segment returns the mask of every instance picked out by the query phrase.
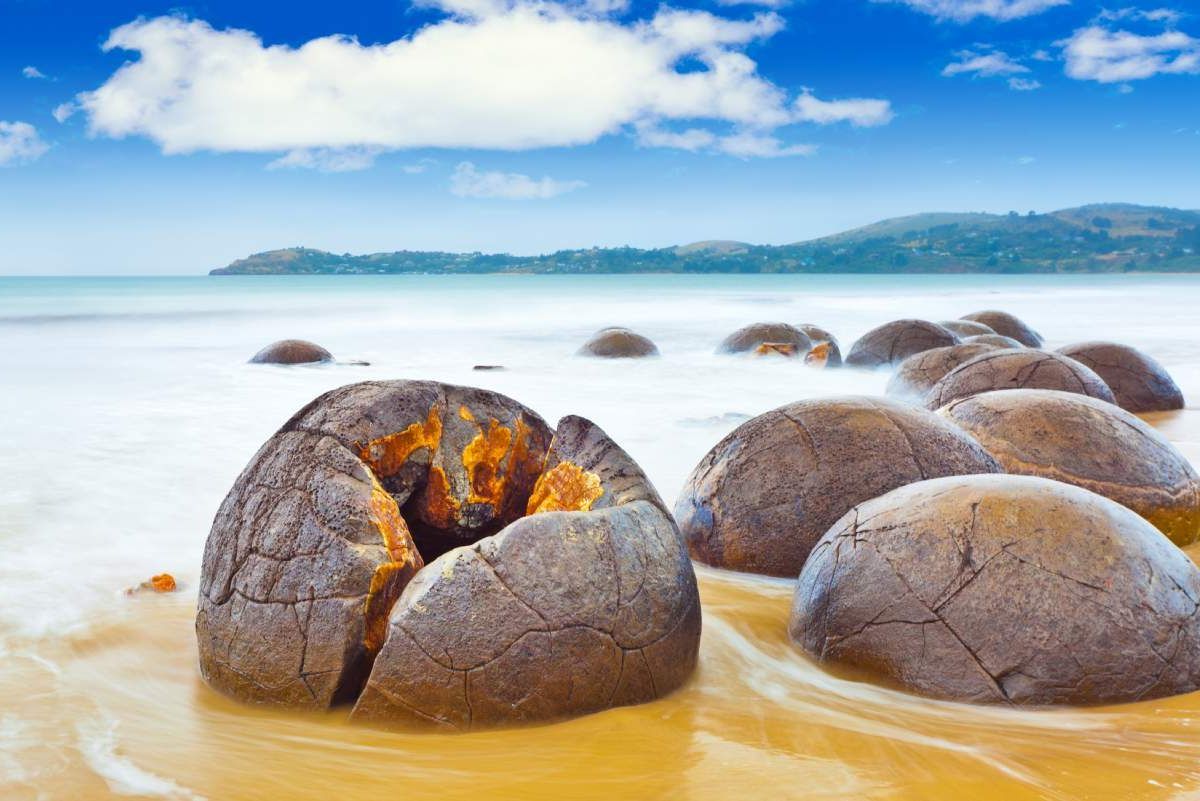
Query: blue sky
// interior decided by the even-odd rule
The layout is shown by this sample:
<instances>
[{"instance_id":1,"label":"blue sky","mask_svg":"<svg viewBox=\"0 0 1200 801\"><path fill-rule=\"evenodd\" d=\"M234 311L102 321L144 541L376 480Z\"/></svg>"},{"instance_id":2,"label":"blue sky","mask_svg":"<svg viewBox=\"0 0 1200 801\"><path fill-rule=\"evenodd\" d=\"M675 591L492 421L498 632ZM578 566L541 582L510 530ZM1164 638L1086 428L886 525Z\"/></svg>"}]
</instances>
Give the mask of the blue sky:
<instances>
[{"instance_id":1,"label":"blue sky","mask_svg":"<svg viewBox=\"0 0 1200 801\"><path fill-rule=\"evenodd\" d=\"M663 5L619 0L446 0L320 4L207 2L193 5L0 0L0 274L195 274L255 251L299 244L341 252L417 249L535 252L596 245L664 246L708 238L783 244L894 216L930 210L1041 211L1105 200L1200 208L1200 11L1191 0L1139 5L1062 0L714 0Z\"/></svg>"}]
</instances>

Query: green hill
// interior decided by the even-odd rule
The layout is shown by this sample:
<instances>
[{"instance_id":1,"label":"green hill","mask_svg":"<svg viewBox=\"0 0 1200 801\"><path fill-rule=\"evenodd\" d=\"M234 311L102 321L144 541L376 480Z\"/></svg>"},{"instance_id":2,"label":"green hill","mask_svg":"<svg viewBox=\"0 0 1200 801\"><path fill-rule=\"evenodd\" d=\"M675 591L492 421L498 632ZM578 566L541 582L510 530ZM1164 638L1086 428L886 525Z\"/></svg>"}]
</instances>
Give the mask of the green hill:
<instances>
[{"instance_id":1,"label":"green hill","mask_svg":"<svg viewBox=\"0 0 1200 801\"><path fill-rule=\"evenodd\" d=\"M1123 204L1097 204L1043 214L930 213L892 219L819 239L778 246L715 240L659 249L607 248L569 250L529 257L498 254L407 251L361 255L339 254L299 247L254 254L210 273L216 275L556 273L560 274L667 273L1009 273L1200 272L1200 212Z\"/></svg>"}]
</instances>

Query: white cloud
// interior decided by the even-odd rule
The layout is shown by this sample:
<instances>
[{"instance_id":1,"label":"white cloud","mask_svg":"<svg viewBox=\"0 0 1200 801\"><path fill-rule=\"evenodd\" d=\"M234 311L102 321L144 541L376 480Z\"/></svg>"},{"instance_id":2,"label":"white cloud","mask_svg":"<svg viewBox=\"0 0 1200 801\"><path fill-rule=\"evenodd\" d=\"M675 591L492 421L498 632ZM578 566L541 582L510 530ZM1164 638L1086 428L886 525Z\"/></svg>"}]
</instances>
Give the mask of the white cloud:
<instances>
[{"instance_id":1,"label":"white cloud","mask_svg":"<svg viewBox=\"0 0 1200 801\"><path fill-rule=\"evenodd\" d=\"M55 120L61 124L66 122L78 109L75 103L71 102L67 102L58 105L53 109L51 113Z\"/></svg>"},{"instance_id":2,"label":"white cloud","mask_svg":"<svg viewBox=\"0 0 1200 801\"><path fill-rule=\"evenodd\" d=\"M1161 74L1200 74L1200 40L1179 31L1171 30L1155 35L1141 35L1122 30L1116 31L1093 25L1075 31L1071 37L1058 43L1062 47L1066 63L1066 74L1074 79L1096 81L1102 83L1121 83L1148 78Z\"/></svg>"},{"instance_id":3,"label":"white cloud","mask_svg":"<svg viewBox=\"0 0 1200 801\"><path fill-rule=\"evenodd\" d=\"M315 39L296 47L265 44L250 30L216 30L203 21L169 17L138 20L113 30L103 49L138 53L96 90L77 96L93 134L115 137L145 136L169 154L199 151L284 153L281 166L302 166L322 159L312 153L341 153L349 149L467 148L513 150L581 145L629 129L670 128L674 123L722 134L770 136L778 128L804 119L786 92L760 75L744 48L781 30L783 18L767 11L736 20L704 11L661 8L650 18L622 22L605 14L624 5L610 0L567 3L548 0L438 0L447 17L393 42L369 46L340 35Z\"/></svg>"},{"instance_id":4,"label":"white cloud","mask_svg":"<svg viewBox=\"0 0 1200 801\"><path fill-rule=\"evenodd\" d=\"M717 135L707 129L691 128L681 131L666 130L656 126L637 126L636 142L640 145L646 147L670 148L696 152L710 148L717 142Z\"/></svg>"},{"instance_id":5,"label":"white cloud","mask_svg":"<svg viewBox=\"0 0 1200 801\"><path fill-rule=\"evenodd\" d=\"M857 127L871 127L887 124L893 119L894 115L889 102L885 100L862 98L853 98L829 101L823 101L812 95L809 91L804 91L796 100L794 104L797 120L825 125L840 122L848 122Z\"/></svg>"},{"instance_id":6,"label":"white cloud","mask_svg":"<svg viewBox=\"0 0 1200 801\"><path fill-rule=\"evenodd\" d=\"M723 6L753 5L776 9L781 8L790 4L791 0L716 0L718 5Z\"/></svg>"},{"instance_id":7,"label":"white cloud","mask_svg":"<svg viewBox=\"0 0 1200 801\"><path fill-rule=\"evenodd\" d=\"M774 158L796 156L812 156L818 151L815 145L806 144L786 145L774 136L745 132L719 138L714 147L720 152L740 158Z\"/></svg>"},{"instance_id":8,"label":"white cloud","mask_svg":"<svg viewBox=\"0 0 1200 801\"><path fill-rule=\"evenodd\" d=\"M309 148L293 150L267 164L267 169L311 169L323 172L333 173L359 171L370 168L381 151L379 148L350 147L346 148Z\"/></svg>"},{"instance_id":9,"label":"white cloud","mask_svg":"<svg viewBox=\"0 0 1200 801\"><path fill-rule=\"evenodd\" d=\"M1027 156L1022 156L1016 159L1016 163L1019 165L1026 166L1034 163L1038 160L1035 157L1026 155Z\"/></svg>"},{"instance_id":10,"label":"white cloud","mask_svg":"<svg viewBox=\"0 0 1200 801\"><path fill-rule=\"evenodd\" d=\"M982 17L1003 21L1009 21L1038 14L1058 6L1068 5L1071 0L872 0L872 2L902 3L919 12L935 17L940 21L951 21L963 23Z\"/></svg>"},{"instance_id":11,"label":"white cloud","mask_svg":"<svg viewBox=\"0 0 1200 801\"><path fill-rule=\"evenodd\" d=\"M1146 10L1128 7L1114 10L1104 9L1097 15L1097 20L1108 21L1119 21L1128 19L1175 24L1184 17L1180 12L1165 8Z\"/></svg>"},{"instance_id":12,"label":"white cloud","mask_svg":"<svg viewBox=\"0 0 1200 801\"><path fill-rule=\"evenodd\" d=\"M949 77L962 74L969 74L984 77L1004 76L1029 73L1030 69L1014 60L1004 52L997 50L981 53L970 50L963 50L955 54L959 60L949 64L943 69L941 75Z\"/></svg>"},{"instance_id":13,"label":"white cloud","mask_svg":"<svg viewBox=\"0 0 1200 801\"><path fill-rule=\"evenodd\" d=\"M457 196L475 198L497 198L518 200L529 199L547 199L586 186L585 182L576 180L562 181L546 177L535 179L523 174L494 171L480 172L472 162L461 162L456 167L450 179L450 191Z\"/></svg>"},{"instance_id":14,"label":"white cloud","mask_svg":"<svg viewBox=\"0 0 1200 801\"><path fill-rule=\"evenodd\" d=\"M1032 60L1042 62L1049 62L1054 60L1054 56L1048 51L1044 49L1039 49L1033 53L1030 57Z\"/></svg>"},{"instance_id":15,"label":"white cloud","mask_svg":"<svg viewBox=\"0 0 1200 801\"><path fill-rule=\"evenodd\" d=\"M1015 91L1034 91L1042 87L1041 82L1035 79L1013 77L1008 79L1008 86Z\"/></svg>"},{"instance_id":16,"label":"white cloud","mask_svg":"<svg viewBox=\"0 0 1200 801\"><path fill-rule=\"evenodd\" d=\"M22 70L22 74L25 78L32 79L47 79L48 76L43 73L37 68L31 65L29 66L25 66Z\"/></svg>"},{"instance_id":17,"label":"white cloud","mask_svg":"<svg viewBox=\"0 0 1200 801\"><path fill-rule=\"evenodd\" d=\"M0 120L0 167L16 165L34 161L48 151L49 147L40 137L35 127L27 123L19 121L9 122Z\"/></svg>"},{"instance_id":18,"label":"white cloud","mask_svg":"<svg viewBox=\"0 0 1200 801\"><path fill-rule=\"evenodd\" d=\"M437 163L436 160L429 158L423 158L414 163L408 164L402 166L402 171L407 174L420 174L426 172L429 166Z\"/></svg>"}]
</instances>

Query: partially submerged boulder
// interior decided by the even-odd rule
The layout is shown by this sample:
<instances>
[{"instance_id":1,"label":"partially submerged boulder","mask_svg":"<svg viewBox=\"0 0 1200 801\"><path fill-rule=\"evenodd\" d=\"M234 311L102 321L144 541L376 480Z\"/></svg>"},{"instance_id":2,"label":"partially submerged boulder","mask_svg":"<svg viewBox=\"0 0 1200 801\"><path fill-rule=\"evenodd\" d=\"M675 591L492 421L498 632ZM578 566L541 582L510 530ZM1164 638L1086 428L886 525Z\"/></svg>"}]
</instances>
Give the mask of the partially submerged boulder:
<instances>
[{"instance_id":1,"label":"partially submerged boulder","mask_svg":"<svg viewBox=\"0 0 1200 801\"><path fill-rule=\"evenodd\" d=\"M980 355L998 350L995 346L982 343L964 343L921 352L904 360L890 378L885 391L887 395L907 399L914 402L921 402L936 383L953 369Z\"/></svg>"},{"instance_id":2,"label":"partially submerged boulder","mask_svg":"<svg viewBox=\"0 0 1200 801\"><path fill-rule=\"evenodd\" d=\"M988 326L982 323L973 320L958 320L940 321L938 324L963 338L980 335L994 334L996 332Z\"/></svg>"},{"instance_id":3,"label":"partially submerged boulder","mask_svg":"<svg viewBox=\"0 0 1200 801\"><path fill-rule=\"evenodd\" d=\"M963 339L963 343L984 344L990 345L1004 349L1020 349L1025 347L1022 343L1010 337L997 334L984 334L966 337Z\"/></svg>"},{"instance_id":4,"label":"partially submerged boulder","mask_svg":"<svg viewBox=\"0 0 1200 801\"><path fill-rule=\"evenodd\" d=\"M800 575L789 625L790 637L817 659L921 694L949 700L1012 705L1082 705L1144 700L1200 689L1200 572L1188 557L1131 510L1081 488L1035 477L997 475L944 478L912 484L856 506L821 538Z\"/></svg>"},{"instance_id":5,"label":"partially submerged boulder","mask_svg":"<svg viewBox=\"0 0 1200 801\"><path fill-rule=\"evenodd\" d=\"M840 343L834 335L825 329L812 324L801 324L796 327L807 335L813 344L815 350L822 344L829 346L822 351L823 360L823 366L834 368L842 366L843 360L840 348Z\"/></svg>"},{"instance_id":6,"label":"partially submerged boulder","mask_svg":"<svg viewBox=\"0 0 1200 801\"><path fill-rule=\"evenodd\" d=\"M1043 338L1023 321L1016 317L1006 312L995 310L987 310L964 315L963 319L984 324L990 328L996 333L1016 340L1027 347L1040 348L1043 344Z\"/></svg>"},{"instance_id":7,"label":"partially submerged boulder","mask_svg":"<svg viewBox=\"0 0 1200 801\"><path fill-rule=\"evenodd\" d=\"M497 393L430 382L393 381L358 383L326 393L301 410L260 449L221 506L206 544L196 625L202 675L214 688L243 700L292 707L322 708L356 701L374 667L380 689L358 715L376 720L437 723L460 727L557 718L650 699L674 690L692 670L698 645L699 611L694 578L682 540L644 474L601 430L579 418L565 418L556 435L535 412ZM440 627L449 654L457 641L507 656L500 663L513 670L500 686L481 662L476 673L449 662L460 696L471 681L473 700L493 696L494 708L457 718L446 695L435 702L432 687L447 677L444 667L432 662L412 666L409 686L391 684L380 651L403 663L413 608L395 603L418 576L408 598L420 596L423 638ZM493 578L511 576L520 583L474 597L469 615L458 604L465 596L453 577L453 564L474 558L468 552L492 557ZM507 641L513 627L479 626L479 621L513 620L513 606L547 616L538 633ZM554 627L556 610L585 603L594 609L587 629ZM630 663L613 677L594 671L613 656ZM440 608L427 606L435 596L446 601ZM547 570L522 561L537 558ZM589 596L577 592L590 581Z\"/></svg>"},{"instance_id":8,"label":"partially submerged boulder","mask_svg":"<svg viewBox=\"0 0 1200 801\"><path fill-rule=\"evenodd\" d=\"M250 363L261 364L274 364L287 365L329 362L333 360L332 354L322 347L309 341L294 339L284 339L271 344L259 351L250 359Z\"/></svg>"},{"instance_id":9,"label":"partially submerged boulder","mask_svg":"<svg viewBox=\"0 0 1200 801\"><path fill-rule=\"evenodd\" d=\"M580 349L577 355L604 358L642 358L660 355L658 348L650 339L627 328L611 327L597 331Z\"/></svg>"},{"instance_id":10,"label":"partially submerged boulder","mask_svg":"<svg viewBox=\"0 0 1200 801\"><path fill-rule=\"evenodd\" d=\"M1163 366L1146 354L1129 346L1108 342L1084 342L1061 348L1058 352L1086 365L1103 378L1113 392L1117 404L1122 408L1134 413L1177 410L1184 408L1184 399L1181 390Z\"/></svg>"},{"instance_id":11,"label":"partially submerged boulder","mask_svg":"<svg viewBox=\"0 0 1200 801\"><path fill-rule=\"evenodd\" d=\"M936 476L1000 471L998 463L960 429L929 412L891 400L853 397L796 402L764 414L741 425L716 445L694 469L676 503L675 516L694 559L716 567L776 576L795 577L815 543L840 516L854 505L905 484Z\"/></svg>"},{"instance_id":12,"label":"partially submerged boulder","mask_svg":"<svg viewBox=\"0 0 1200 801\"><path fill-rule=\"evenodd\" d=\"M960 340L957 335L935 323L914 319L905 319L891 322L867 332L855 342L845 360L848 366L863 368L877 368L897 365L909 356L935 348L959 344Z\"/></svg>"},{"instance_id":13,"label":"partially submerged boulder","mask_svg":"<svg viewBox=\"0 0 1200 801\"><path fill-rule=\"evenodd\" d=\"M937 409L954 400L990 391L1021 389L1047 389L1077 393L1112 403L1114 399L1111 390L1099 376L1084 365L1060 354L1027 348L1019 350L1001 350L980 355L949 372L929 391L924 405L930 409Z\"/></svg>"},{"instance_id":14,"label":"partially submerged boulder","mask_svg":"<svg viewBox=\"0 0 1200 801\"><path fill-rule=\"evenodd\" d=\"M1200 478L1187 459L1151 426L1113 404L1080 395L1046 390L1020 390L986 393L955 401L938 412L971 434L1011 474L1040 476L1080 486L1114 500L1138 513L1179 545L1192 544L1200 534Z\"/></svg>"},{"instance_id":15,"label":"partially submerged boulder","mask_svg":"<svg viewBox=\"0 0 1200 801\"><path fill-rule=\"evenodd\" d=\"M728 354L756 353L763 344L791 345L797 355L807 354L813 344L810 338L797 327L784 323L756 323L737 330L724 339L717 349L717 353Z\"/></svg>"}]
</instances>

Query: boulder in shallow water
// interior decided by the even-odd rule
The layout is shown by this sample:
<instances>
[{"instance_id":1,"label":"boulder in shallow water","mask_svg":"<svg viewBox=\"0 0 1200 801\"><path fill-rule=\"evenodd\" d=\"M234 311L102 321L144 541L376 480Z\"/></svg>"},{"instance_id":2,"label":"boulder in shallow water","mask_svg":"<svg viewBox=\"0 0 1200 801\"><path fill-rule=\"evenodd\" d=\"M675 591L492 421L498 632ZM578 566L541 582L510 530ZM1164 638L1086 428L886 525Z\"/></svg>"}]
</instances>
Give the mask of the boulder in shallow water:
<instances>
[{"instance_id":1,"label":"boulder in shallow water","mask_svg":"<svg viewBox=\"0 0 1200 801\"><path fill-rule=\"evenodd\" d=\"M807 335L815 347L826 343L828 347L824 352L824 359L823 366L833 368L842 366L843 360L840 348L840 344L835 336L827 330L818 326L806 323L798 325L797 328Z\"/></svg>"},{"instance_id":2,"label":"boulder in shallow water","mask_svg":"<svg viewBox=\"0 0 1200 801\"><path fill-rule=\"evenodd\" d=\"M988 326L979 322L968 320L951 320L949 321L940 321L938 324L963 338L974 336L993 334L996 332Z\"/></svg>"},{"instance_id":3,"label":"boulder in shallow water","mask_svg":"<svg viewBox=\"0 0 1200 801\"><path fill-rule=\"evenodd\" d=\"M308 341L295 339L287 339L278 341L262 349L250 359L250 363L287 365L329 362L333 360L332 354L320 346Z\"/></svg>"},{"instance_id":4,"label":"boulder in shallow water","mask_svg":"<svg viewBox=\"0 0 1200 801\"><path fill-rule=\"evenodd\" d=\"M1035 477L998 475L943 478L910 485L854 507L819 541L799 577L789 627L790 636L816 659L852 670L857 675L942 699L1011 705L1082 705L1144 700L1200 689L1200 572L1187 556L1138 515L1114 502L1078 487Z\"/></svg>"},{"instance_id":5,"label":"boulder in shallow water","mask_svg":"<svg viewBox=\"0 0 1200 801\"><path fill-rule=\"evenodd\" d=\"M891 322L867 332L855 342L845 360L846 365L861 368L877 368L897 365L905 359L915 354L935 348L959 344L960 340L957 335L935 323L914 319L905 319Z\"/></svg>"},{"instance_id":6,"label":"boulder in shallow water","mask_svg":"<svg viewBox=\"0 0 1200 801\"><path fill-rule=\"evenodd\" d=\"M1077 393L1112 403L1114 399L1111 391L1100 377L1084 365L1060 354L1027 348L1020 350L1000 350L978 356L954 369L935 384L926 397L925 405L931 409L937 409L952 401L986 392L1019 389L1046 389Z\"/></svg>"},{"instance_id":7,"label":"boulder in shallow water","mask_svg":"<svg viewBox=\"0 0 1200 801\"><path fill-rule=\"evenodd\" d=\"M657 698L680 686L694 667L699 635L699 608L694 576L678 531L642 471L602 431L581 418L565 418L555 433L534 412L497 393L430 382L391 381L358 383L324 394L299 412L260 449L222 504L205 548L196 626L202 675L214 687L241 700L315 709L359 701L356 717L412 724L441 724L454 728L554 719ZM441 662L409 652L413 642L428 644ZM359 698L369 675L373 690Z\"/></svg>"},{"instance_id":8,"label":"boulder in shallow water","mask_svg":"<svg viewBox=\"0 0 1200 801\"><path fill-rule=\"evenodd\" d=\"M1114 500L1140 514L1180 546L1194 543L1200 533L1200 477L1181 453L1149 425L1115 405L1080 395L1046 390L1019 390L981 394L949 403L939 413L971 434L1010 473L1045 477L1080 486Z\"/></svg>"},{"instance_id":9,"label":"boulder in shallow water","mask_svg":"<svg viewBox=\"0 0 1200 801\"><path fill-rule=\"evenodd\" d=\"M742 328L734 332L724 339L717 349L717 353L728 354L756 353L761 346L767 343L791 345L799 355L807 354L812 347L812 342L806 334L796 327L785 323L757 323Z\"/></svg>"},{"instance_id":10,"label":"boulder in shallow water","mask_svg":"<svg viewBox=\"0 0 1200 801\"><path fill-rule=\"evenodd\" d=\"M920 403L939 380L956 367L980 355L998 350L995 346L982 343L964 343L921 352L904 360L890 378L885 391L887 395L906 399Z\"/></svg>"},{"instance_id":11,"label":"boulder in shallow water","mask_svg":"<svg viewBox=\"0 0 1200 801\"><path fill-rule=\"evenodd\" d=\"M1061 348L1058 352L1086 365L1103 378L1113 392L1117 405L1134 413L1177 410L1184 408L1184 399L1180 388L1162 365L1146 354L1129 346L1108 342L1084 342Z\"/></svg>"},{"instance_id":12,"label":"boulder in shallow water","mask_svg":"<svg viewBox=\"0 0 1200 801\"><path fill-rule=\"evenodd\" d=\"M1025 347L1022 343L1010 337L997 334L984 334L966 337L963 339L963 343L984 344L990 345L1004 349L1021 349Z\"/></svg>"},{"instance_id":13,"label":"boulder in shallow water","mask_svg":"<svg viewBox=\"0 0 1200 801\"><path fill-rule=\"evenodd\" d=\"M627 328L614 327L603 329L592 336L578 351L578 355L602 358L642 358L660 355L658 348L650 339Z\"/></svg>"},{"instance_id":14,"label":"boulder in shallow water","mask_svg":"<svg viewBox=\"0 0 1200 801\"><path fill-rule=\"evenodd\" d=\"M833 523L853 505L903 485L929 477L1000 471L998 463L962 430L929 412L891 400L853 397L796 402L749 420L720 441L693 470L676 503L675 516L694 558L715 567L794 578L815 543Z\"/></svg>"},{"instance_id":15,"label":"boulder in shallow water","mask_svg":"<svg viewBox=\"0 0 1200 801\"><path fill-rule=\"evenodd\" d=\"M996 333L1016 340L1027 347L1040 348L1043 344L1043 338L1023 321L1016 317L1006 312L995 310L986 310L965 315L962 319L977 322L986 325Z\"/></svg>"}]
</instances>

